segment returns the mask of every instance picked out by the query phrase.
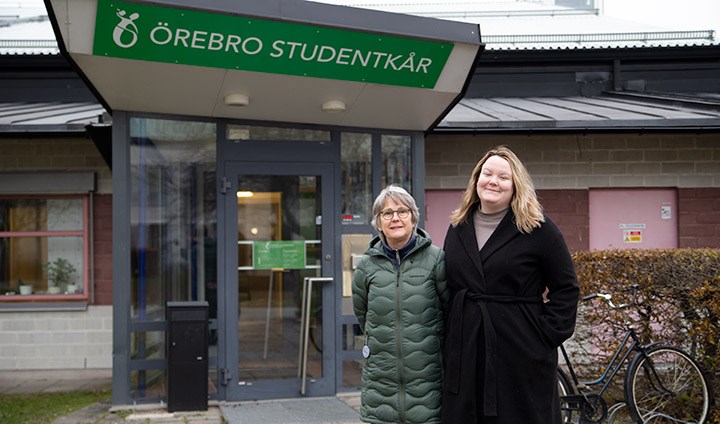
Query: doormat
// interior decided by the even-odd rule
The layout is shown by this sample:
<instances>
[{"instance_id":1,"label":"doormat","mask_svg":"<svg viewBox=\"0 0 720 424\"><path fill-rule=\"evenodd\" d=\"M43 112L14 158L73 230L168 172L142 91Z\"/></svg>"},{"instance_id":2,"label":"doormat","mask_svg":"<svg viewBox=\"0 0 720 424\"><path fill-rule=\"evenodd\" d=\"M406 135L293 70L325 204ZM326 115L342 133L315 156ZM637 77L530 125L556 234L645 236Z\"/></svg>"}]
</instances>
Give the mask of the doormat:
<instances>
[{"instance_id":1,"label":"doormat","mask_svg":"<svg viewBox=\"0 0 720 424\"><path fill-rule=\"evenodd\" d=\"M335 397L326 398L296 399L233 403L220 406L221 411L228 424L348 424L360 424L359 413L341 400Z\"/></svg>"}]
</instances>

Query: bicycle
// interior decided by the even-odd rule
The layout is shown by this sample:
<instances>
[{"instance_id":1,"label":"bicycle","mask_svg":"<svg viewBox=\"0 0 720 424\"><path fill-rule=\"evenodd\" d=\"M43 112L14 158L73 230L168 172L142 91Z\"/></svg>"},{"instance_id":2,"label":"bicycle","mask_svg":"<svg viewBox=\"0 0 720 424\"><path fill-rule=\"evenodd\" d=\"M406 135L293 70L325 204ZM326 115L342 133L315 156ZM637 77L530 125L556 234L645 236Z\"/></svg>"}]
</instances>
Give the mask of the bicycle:
<instances>
[{"instance_id":1,"label":"bicycle","mask_svg":"<svg viewBox=\"0 0 720 424\"><path fill-rule=\"evenodd\" d=\"M596 293L583 297L583 302L601 298L611 309L621 311L626 329L623 339L599 378L593 381L579 381L564 345L560 346L570 377L559 367L557 372L563 424L600 424L610 415L610 423L614 422L614 416L620 408L626 406L632 421L640 424L663 423L690 423L701 424L706 422L710 403L708 384L697 362L681 348L662 342L643 344L635 330L632 320L626 309L637 305L638 285L632 285L632 303L615 305L610 294ZM635 353L628 366L623 386L625 404L619 403L608 409L607 402L603 397L610 385L632 353ZM593 393L589 388L600 385L599 391Z\"/></svg>"}]
</instances>

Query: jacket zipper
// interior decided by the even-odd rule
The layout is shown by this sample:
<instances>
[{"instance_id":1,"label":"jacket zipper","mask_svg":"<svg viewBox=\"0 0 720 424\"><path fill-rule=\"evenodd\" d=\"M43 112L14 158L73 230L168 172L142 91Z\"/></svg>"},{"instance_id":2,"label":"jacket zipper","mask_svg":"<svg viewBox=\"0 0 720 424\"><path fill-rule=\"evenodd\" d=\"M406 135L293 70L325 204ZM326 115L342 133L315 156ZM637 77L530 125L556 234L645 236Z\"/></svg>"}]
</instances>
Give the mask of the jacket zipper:
<instances>
[{"instance_id":1,"label":"jacket zipper","mask_svg":"<svg viewBox=\"0 0 720 424\"><path fill-rule=\"evenodd\" d=\"M398 369L399 383L398 406L399 419L400 423L405 423L404 412L405 389L404 382L404 370L402 360L402 334L400 322L402 321L400 300L401 298L401 289L399 285L402 265L398 251L396 249L395 254L399 265L396 271L396 315L398 318L398 325L396 325L396 343L397 351Z\"/></svg>"}]
</instances>

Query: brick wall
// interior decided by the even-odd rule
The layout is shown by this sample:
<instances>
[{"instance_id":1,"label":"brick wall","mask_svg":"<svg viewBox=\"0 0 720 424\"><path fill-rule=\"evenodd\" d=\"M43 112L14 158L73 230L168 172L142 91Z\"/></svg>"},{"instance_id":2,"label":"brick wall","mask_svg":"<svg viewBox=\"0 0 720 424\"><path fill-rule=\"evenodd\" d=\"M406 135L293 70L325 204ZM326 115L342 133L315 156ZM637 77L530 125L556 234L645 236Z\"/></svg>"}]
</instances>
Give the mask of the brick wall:
<instances>
[{"instance_id":1,"label":"brick wall","mask_svg":"<svg viewBox=\"0 0 720 424\"><path fill-rule=\"evenodd\" d=\"M570 251L588 250L589 246L589 203L587 190L538 190L537 194L545 213L557 224L563 235Z\"/></svg>"},{"instance_id":2,"label":"brick wall","mask_svg":"<svg viewBox=\"0 0 720 424\"><path fill-rule=\"evenodd\" d=\"M111 193L112 185L111 173L109 168L106 164L90 139L79 137L74 138L56 138L6 139L0 140L0 172L66 172L71 171L96 172L96 193Z\"/></svg>"},{"instance_id":3,"label":"brick wall","mask_svg":"<svg viewBox=\"0 0 720 424\"><path fill-rule=\"evenodd\" d=\"M93 304L100 305L112 305L112 195L94 195L93 226L94 280L94 298Z\"/></svg>"},{"instance_id":4,"label":"brick wall","mask_svg":"<svg viewBox=\"0 0 720 424\"><path fill-rule=\"evenodd\" d=\"M519 156L530 172L537 189L577 189L617 187L679 187L683 188L720 187L720 133L705 134L655 134L533 135L469 135L437 134L428 136L426 146L426 189L464 189L473 167L489 148L501 144L507 145Z\"/></svg>"},{"instance_id":5,"label":"brick wall","mask_svg":"<svg viewBox=\"0 0 720 424\"><path fill-rule=\"evenodd\" d=\"M82 369L112 368L112 306L91 306L85 311L3 312L0 322L0 370Z\"/></svg>"},{"instance_id":6,"label":"brick wall","mask_svg":"<svg viewBox=\"0 0 720 424\"><path fill-rule=\"evenodd\" d=\"M694 189L679 189L678 194L679 226L679 247L720 247L720 188L696 188Z\"/></svg>"}]
</instances>

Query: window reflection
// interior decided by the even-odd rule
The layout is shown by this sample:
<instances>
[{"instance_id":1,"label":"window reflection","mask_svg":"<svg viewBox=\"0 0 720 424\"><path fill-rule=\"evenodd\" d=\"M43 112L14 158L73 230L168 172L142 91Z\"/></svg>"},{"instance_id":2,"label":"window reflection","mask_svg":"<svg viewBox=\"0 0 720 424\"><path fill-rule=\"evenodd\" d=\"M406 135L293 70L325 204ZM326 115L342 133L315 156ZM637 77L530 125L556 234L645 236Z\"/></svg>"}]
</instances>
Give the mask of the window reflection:
<instances>
[{"instance_id":1,"label":"window reflection","mask_svg":"<svg viewBox=\"0 0 720 424\"><path fill-rule=\"evenodd\" d=\"M138 320L163 320L165 301L209 300L211 319L217 318L214 291L216 287L216 249L214 242L216 234L215 168L216 132L215 125L210 123L136 118L132 118L130 123L131 143L130 149L131 167L131 226L132 318Z\"/></svg>"},{"instance_id":2,"label":"window reflection","mask_svg":"<svg viewBox=\"0 0 720 424\"><path fill-rule=\"evenodd\" d=\"M383 135L381 139L383 172L382 179L382 187L392 184L396 184L404 188L412 194L411 138L409 136L387 135Z\"/></svg>"},{"instance_id":3,"label":"window reflection","mask_svg":"<svg viewBox=\"0 0 720 424\"><path fill-rule=\"evenodd\" d=\"M351 133L343 133L341 137L342 188L342 224L369 224L371 219L372 195L372 138L371 134Z\"/></svg>"},{"instance_id":4,"label":"window reflection","mask_svg":"<svg viewBox=\"0 0 720 424\"><path fill-rule=\"evenodd\" d=\"M329 131L292 128L245 125L228 125L226 136L228 140L236 141L257 140L288 141L304 141L327 142L331 141L331 134Z\"/></svg>"}]
</instances>

